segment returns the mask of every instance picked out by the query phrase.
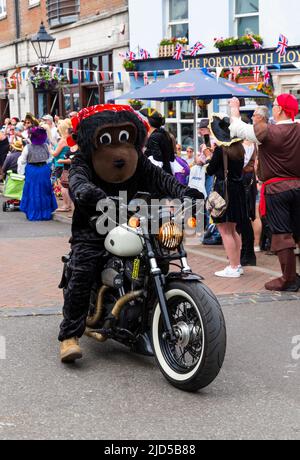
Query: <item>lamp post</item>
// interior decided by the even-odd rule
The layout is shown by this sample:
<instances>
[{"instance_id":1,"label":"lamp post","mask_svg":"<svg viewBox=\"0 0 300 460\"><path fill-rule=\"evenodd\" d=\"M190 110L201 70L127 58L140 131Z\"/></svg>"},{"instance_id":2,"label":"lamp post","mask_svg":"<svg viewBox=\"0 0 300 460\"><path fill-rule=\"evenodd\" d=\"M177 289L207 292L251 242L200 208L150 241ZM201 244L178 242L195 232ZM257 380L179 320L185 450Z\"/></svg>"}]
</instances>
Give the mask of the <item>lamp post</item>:
<instances>
[{"instance_id":1,"label":"lamp post","mask_svg":"<svg viewBox=\"0 0 300 460\"><path fill-rule=\"evenodd\" d=\"M43 22L41 22L41 25L39 30L38 33L31 38L31 42L39 61L41 64L45 64L48 60L52 51L54 44L54 43L56 39L52 36L48 34L46 30Z\"/></svg>"}]
</instances>

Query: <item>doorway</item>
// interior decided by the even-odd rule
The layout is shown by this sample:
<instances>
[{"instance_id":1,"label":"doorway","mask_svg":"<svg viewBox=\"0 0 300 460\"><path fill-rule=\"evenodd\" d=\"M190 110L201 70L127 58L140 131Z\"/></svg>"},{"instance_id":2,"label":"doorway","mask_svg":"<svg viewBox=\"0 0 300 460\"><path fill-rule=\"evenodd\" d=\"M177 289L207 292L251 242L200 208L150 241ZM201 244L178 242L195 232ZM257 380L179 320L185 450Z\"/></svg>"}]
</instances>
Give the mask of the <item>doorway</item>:
<instances>
[{"instance_id":1,"label":"doorway","mask_svg":"<svg viewBox=\"0 0 300 460\"><path fill-rule=\"evenodd\" d=\"M46 114L50 114L53 116L59 114L59 91L48 92L50 91L40 91L35 93L35 114L39 120Z\"/></svg>"},{"instance_id":2,"label":"doorway","mask_svg":"<svg viewBox=\"0 0 300 460\"><path fill-rule=\"evenodd\" d=\"M1 124L3 124L5 119L8 118L10 118L10 110L9 99L7 98L3 98L5 99L0 99L0 114Z\"/></svg>"},{"instance_id":3,"label":"doorway","mask_svg":"<svg viewBox=\"0 0 300 460\"><path fill-rule=\"evenodd\" d=\"M83 92L82 97L83 95L83 106L86 107L92 106L100 104L100 100L99 87L97 86L92 86L94 87L88 86L84 86L86 87L82 87Z\"/></svg>"}]
</instances>

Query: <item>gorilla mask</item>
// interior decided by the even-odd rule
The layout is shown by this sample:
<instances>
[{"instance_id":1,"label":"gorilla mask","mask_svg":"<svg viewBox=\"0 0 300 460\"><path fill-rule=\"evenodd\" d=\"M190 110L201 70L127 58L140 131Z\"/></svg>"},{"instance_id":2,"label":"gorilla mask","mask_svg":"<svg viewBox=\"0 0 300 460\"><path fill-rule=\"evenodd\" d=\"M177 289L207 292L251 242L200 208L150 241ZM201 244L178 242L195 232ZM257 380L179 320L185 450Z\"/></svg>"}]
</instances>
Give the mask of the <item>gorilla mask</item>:
<instances>
[{"instance_id":1,"label":"gorilla mask","mask_svg":"<svg viewBox=\"0 0 300 460\"><path fill-rule=\"evenodd\" d=\"M136 171L138 160L138 154L135 145L137 137L137 127L132 123L123 123L125 124L108 125L99 127L95 132L94 143L95 149L92 154L92 159L93 167L98 177L103 180L110 183L121 183L126 181L132 177Z\"/></svg>"},{"instance_id":2,"label":"gorilla mask","mask_svg":"<svg viewBox=\"0 0 300 460\"><path fill-rule=\"evenodd\" d=\"M141 153L146 140L148 124L138 116L131 107L127 106L109 104L107 105L100 105L84 109L72 120L73 130L73 138L76 138L82 155L93 168L98 177L105 182L117 184L125 182L133 176L137 168L139 154Z\"/></svg>"}]
</instances>

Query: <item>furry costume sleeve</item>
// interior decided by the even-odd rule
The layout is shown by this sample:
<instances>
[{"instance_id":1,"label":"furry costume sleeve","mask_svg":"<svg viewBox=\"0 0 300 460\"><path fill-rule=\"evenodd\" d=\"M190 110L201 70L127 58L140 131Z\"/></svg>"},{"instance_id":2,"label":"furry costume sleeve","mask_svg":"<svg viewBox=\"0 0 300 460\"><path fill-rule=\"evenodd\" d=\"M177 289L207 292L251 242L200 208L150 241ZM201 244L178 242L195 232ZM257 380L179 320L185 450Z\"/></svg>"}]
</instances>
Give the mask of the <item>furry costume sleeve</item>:
<instances>
[{"instance_id":1,"label":"furry costume sleeve","mask_svg":"<svg viewBox=\"0 0 300 460\"><path fill-rule=\"evenodd\" d=\"M85 207L95 208L98 201L106 197L105 192L94 184L92 171L84 158L79 154L74 159L71 166L69 176L69 186L71 194L74 199L80 206Z\"/></svg>"}]
</instances>

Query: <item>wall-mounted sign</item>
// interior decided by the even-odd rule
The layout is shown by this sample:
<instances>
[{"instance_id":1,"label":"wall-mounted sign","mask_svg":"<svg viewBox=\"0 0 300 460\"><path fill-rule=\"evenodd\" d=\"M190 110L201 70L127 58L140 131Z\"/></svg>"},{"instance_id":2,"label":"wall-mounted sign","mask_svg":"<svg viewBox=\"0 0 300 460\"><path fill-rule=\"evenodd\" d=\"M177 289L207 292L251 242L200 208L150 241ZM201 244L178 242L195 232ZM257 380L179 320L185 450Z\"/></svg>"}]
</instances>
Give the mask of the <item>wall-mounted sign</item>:
<instances>
[{"instance_id":1,"label":"wall-mounted sign","mask_svg":"<svg viewBox=\"0 0 300 460\"><path fill-rule=\"evenodd\" d=\"M255 50L248 52L239 52L237 51L229 53L224 53L201 55L195 58L192 58L188 56L183 59L183 65L185 69L200 68L215 68L220 67L225 68L242 66L243 67L266 66L286 65L300 62L300 46L295 47L289 47L286 54L282 56L276 53L276 49L264 50Z\"/></svg>"}]
</instances>

